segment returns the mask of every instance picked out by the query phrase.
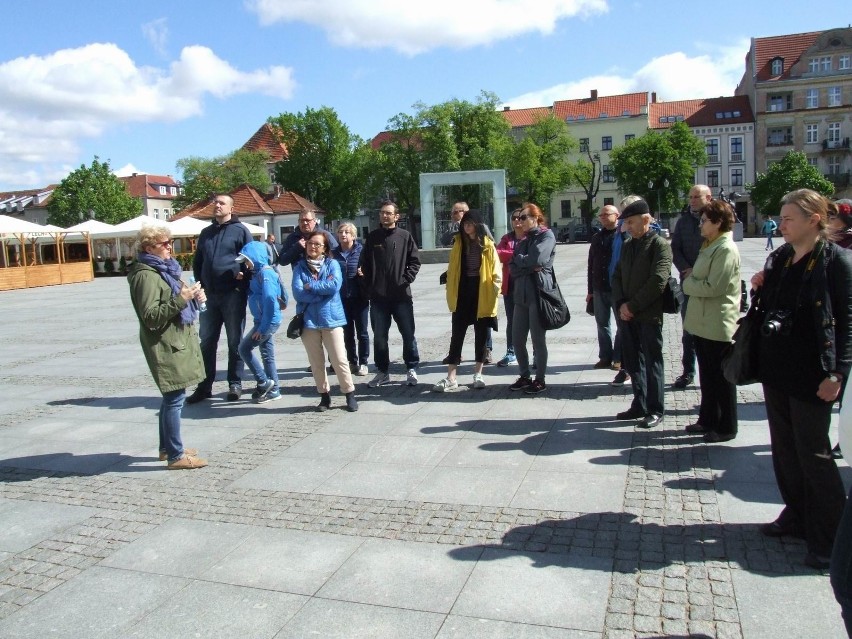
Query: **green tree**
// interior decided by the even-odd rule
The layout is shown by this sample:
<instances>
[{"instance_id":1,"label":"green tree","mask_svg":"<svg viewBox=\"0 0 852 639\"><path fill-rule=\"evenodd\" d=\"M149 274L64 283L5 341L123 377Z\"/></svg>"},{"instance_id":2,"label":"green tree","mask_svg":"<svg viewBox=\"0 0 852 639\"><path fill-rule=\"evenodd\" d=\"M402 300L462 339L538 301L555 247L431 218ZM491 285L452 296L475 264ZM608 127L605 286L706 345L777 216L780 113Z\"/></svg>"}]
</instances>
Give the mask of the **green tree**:
<instances>
[{"instance_id":1,"label":"green tree","mask_svg":"<svg viewBox=\"0 0 852 639\"><path fill-rule=\"evenodd\" d=\"M622 194L635 194L643 196L650 204L656 204L655 211L662 212L680 208L682 195L692 187L696 166L706 165L707 158L703 142L693 134L684 122L679 122L663 132L649 131L641 137L630 140L610 153L610 164Z\"/></svg>"},{"instance_id":2,"label":"green tree","mask_svg":"<svg viewBox=\"0 0 852 639\"><path fill-rule=\"evenodd\" d=\"M269 156L265 151L252 151L240 149L227 155L211 158L191 156L177 160L177 167L183 177L183 193L173 199L173 207L177 212L192 204L210 199L215 193L229 192L242 184L248 184L263 194L271 189L271 180L267 167Z\"/></svg>"},{"instance_id":3,"label":"green tree","mask_svg":"<svg viewBox=\"0 0 852 639\"><path fill-rule=\"evenodd\" d=\"M414 104L415 114L398 114L389 120L385 138L373 157L374 179L372 186L373 192L393 197L402 210L412 214L420 205L419 177L421 173L504 168L511 152L510 126L496 108L500 100L493 94L483 91L475 102L455 99L431 106L420 103ZM452 192L451 197L466 200L475 208L481 203L476 201L479 196L477 186L461 186Z\"/></svg>"},{"instance_id":4,"label":"green tree","mask_svg":"<svg viewBox=\"0 0 852 639\"><path fill-rule=\"evenodd\" d=\"M277 182L311 200L327 212L329 218L333 219L354 214L364 203L366 174L369 165L370 149L360 137L351 133L332 108L322 107L318 109L307 108L303 113L283 113L269 120L280 132L282 142L286 145L288 156L276 165L275 174Z\"/></svg>"},{"instance_id":5,"label":"green tree","mask_svg":"<svg viewBox=\"0 0 852 639\"><path fill-rule=\"evenodd\" d=\"M777 215L780 211L782 197L791 191L802 188L812 189L828 197L834 193L834 185L820 173L818 169L808 163L806 154L802 152L789 151L781 161L770 165L765 173L758 173L754 183L746 184L745 188L759 213L770 215Z\"/></svg>"},{"instance_id":6,"label":"green tree","mask_svg":"<svg viewBox=\"0 0 852 639\"><path fill-rule=\"evenodd\" d=\"M142 203L129 195L123 182L111 172L109 161L102 162L95 156L90 167L82 165L63 179L54 191L48 206L48 223L64 227L72 226L93 215L97 220L111 224L117 224L138 216L142 211Z\"/></svg>"},{"instance_id":7,"label":"green tree","mask_svg":"<svg viewBox=\"0 0 852 639\"><path fill-rule=\"evenodd\" d=\"M592 153L589 146L586 144L585 151L587 157L578 159L573 167L574 180L583 190L586 196L581 206L581 217L588 224L590 223L594 214L592 207L593 202L599 190L602 177L602 170L600 157L599 153Z\"/></svg>"},{"instance_id":8,"label":"green tree","mask_svg":"<svg viewBox=\"0 0 852 639\"><path fill-rule=\"evenodd\" d=\"M525 130L523 138L511 145L506 163L508 185L516 189L524 201L538 202L548 213L552 194L565 189L572 183L576 169L568 160L568 153L578 145L569 132L565 122L551 114L541 118Z\"/></svg>"}]
</instances>

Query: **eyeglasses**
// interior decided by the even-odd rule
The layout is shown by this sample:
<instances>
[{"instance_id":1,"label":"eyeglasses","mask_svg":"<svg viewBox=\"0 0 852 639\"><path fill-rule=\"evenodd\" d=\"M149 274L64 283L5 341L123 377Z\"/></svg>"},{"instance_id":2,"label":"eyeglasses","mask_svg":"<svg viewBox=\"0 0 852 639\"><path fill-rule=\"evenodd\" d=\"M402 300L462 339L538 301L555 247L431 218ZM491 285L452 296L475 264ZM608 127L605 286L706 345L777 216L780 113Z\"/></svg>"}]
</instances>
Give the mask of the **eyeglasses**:
<instances>
[{"instance_id":1,"label":"eyeglasses","mask_svg":"<svg viewBox=\"0 0 852 639\"><path fill-rule=\"evenodd\" d=\"M394 210L380 210L380 215L396 215L396 211Z\"/></svg>"},{"instance_id":2,"label":"eyeglasses","mask_svg":"<svg viewBox=\"0 0 852 639\"><path fill-rule=\"evenodd\" d=\"M698 224L701 225L709 221L708 218L705 218L703 217L699 219Z\"/></svg>"},{"instance_id":3,"label":"eyeglasses","mask_svg":"<svg viewBox=\"0 0 852 639\"><path fill-rule=\"evenodd\" d=\"M468 211L461 209L457 209L452 210L453 215L454 214L459 213L465 213Z\"/></svg>"},{"instance_id":4,"label":"eyeglasses","mask_svg":"<svg viewBox=\"0 0 852 639\"><path fill-rule=\"evenodd\" d=\"M299 220L299 223L307 223L312 222L316 219L314 218L303 218Z\"/></svg>"},{"instance_id":5,"label":"eyeglasses","mask_svg":"<svg viewBox=\"0 0 852 639\"><path fill-rule=\"evenodd\" d=\"M160 242L156 243L152 246L157 247L158 247L166 249L166 248L171 249L172 247L172 240L167 240Z\"/></svg>"},{"instance_id":6,"label":"eyeglasses","mask_svg":"<svg viewBox=\"0 0 852 639\"><path fill-rule=\"evenodd\" d=\"M312 242L307 242L306 245L311 247L318 248L324 248L325 244L324 243Z\"/></svg>"},{"instance_id":7,"label":"eyeglasses","mask_svg":"<svg viewBox=\"0 0 852 639\"><path fill-rule=\"evenodd\" d=\"M511 218L512 222L519 221L526 221L529 217L531 217L526 214L523 214L515 216L514 214Z\"/></svg>"}]
</instances>

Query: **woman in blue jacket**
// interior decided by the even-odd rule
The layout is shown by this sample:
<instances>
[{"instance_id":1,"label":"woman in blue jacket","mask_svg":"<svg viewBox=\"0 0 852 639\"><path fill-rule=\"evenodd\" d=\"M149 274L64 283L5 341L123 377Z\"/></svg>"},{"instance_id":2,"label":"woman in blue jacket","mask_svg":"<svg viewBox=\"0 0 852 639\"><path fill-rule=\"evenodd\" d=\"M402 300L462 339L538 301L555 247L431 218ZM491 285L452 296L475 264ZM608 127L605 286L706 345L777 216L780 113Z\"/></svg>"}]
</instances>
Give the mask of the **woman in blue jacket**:
<instances>
[{"instance_id":1,"label":"woman in blue jacket","mask_svg":"<svg viewBox=\"0 0 852 639\"><path fill-rule=\"evenodd\" d=\"M297 302L296 313L303 316L302 342L306 350L317 390L322 395L318 411L327 411L331 404L330 389L325 363L325 349L339 382L340 388L346 397L346 407L351 413L358 409L352 377L347 358L343 336L343 327L347 322L340 296L343 279L342 271L338 262L329 256L330 251L325 233L315 232L306 238L305 255L295 266L292 283L293 295Z\"/></svg>"}]
</instances>

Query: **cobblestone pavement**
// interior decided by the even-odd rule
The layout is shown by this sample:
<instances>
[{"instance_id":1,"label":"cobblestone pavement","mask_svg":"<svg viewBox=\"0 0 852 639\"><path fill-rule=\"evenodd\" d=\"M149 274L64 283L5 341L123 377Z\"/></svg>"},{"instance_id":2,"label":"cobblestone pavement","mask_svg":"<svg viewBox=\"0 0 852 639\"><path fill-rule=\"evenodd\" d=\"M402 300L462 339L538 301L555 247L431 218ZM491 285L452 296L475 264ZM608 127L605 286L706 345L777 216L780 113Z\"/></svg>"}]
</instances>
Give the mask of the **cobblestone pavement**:
<instances>
[{"instance_id":1,"label":"cobblestone pavement","mask_svg":"<svg viewBox=\"0 0 852 639\"><path fill-rule=\"evenodd\" d=\"M134 328L115 329L108 317L132 322L119 279L69 287L0 293L3 309L0 388L5 406L0 434L0 518L12 526L5 543L0 535L0 619L14 620L16 613L172 519L192 520L462 547L514 551L549 558L594 557L611 562L612 573L602 626L585 635L608 638L697 636L751 639L758 636L843 636L838 610L833 607L827 581L802 565L802 542L763 538L754 525L777 510L777 495L748 523L724 522L719 501L732 486L721 482L720 465L733 471L745 461L729 449L712 448L682 431L694 419L698 389L667 394L667 417L663 427L648 431L634 428L628 446L602 450L606 463L627 465L621 509L582 512L325 494L239 487L239 479L341 419L339 411L313 412L312 381L298 376L281 384L287 399L305 403L255 426L211 455L211 465L203 471L167 474L80 472L39 468L35 451L22 455L10 440L21 443L12 427L65 418L69 410L95 406L104 397L132 396L142 388L152 397L147 372L135 365L130 372L112 357L137 350ZM794 596L811 597L816 590L824 618L816 625L805 615L787 611L796 624L777 634L751 620L752 593L737 589L737 574L800 578ZM590 384L552 384L541 405L592 406L610 414L628 404L629 390ZM8 542L8 538L24 534L27 520L16 520L18 504L44 505L47 519L57 506L74 506L75 520L59 526L30 545ZM592 320L575 315L571 328L549 338L552 365L560 352L583 352L592 362L596 344ZM560 267L572 296L581 295L585 246L560 247ZM461 405L482 402L502 403L510 416L523 420L502 384L492 384L473 399L462 395L452 398ZM438 326L418 339L423 362L440 362L449 336ZM669 381L679 374L680 323L677 317L664 328ZM422 389L400 385L381 389L382 400L402 406L423 400ZM740 389L741 419L762 421L760 387ZM440 266L424 267L419 280L436 281ZM763 256L743 250L744 262L755 270ZM442 292L414 292L439 302ZM68 369L63 363L77 360L80 366ZM32 348L16 348L15 340ZM84 356L93 349L98 359Z\"/></svg>"}]
</instances>

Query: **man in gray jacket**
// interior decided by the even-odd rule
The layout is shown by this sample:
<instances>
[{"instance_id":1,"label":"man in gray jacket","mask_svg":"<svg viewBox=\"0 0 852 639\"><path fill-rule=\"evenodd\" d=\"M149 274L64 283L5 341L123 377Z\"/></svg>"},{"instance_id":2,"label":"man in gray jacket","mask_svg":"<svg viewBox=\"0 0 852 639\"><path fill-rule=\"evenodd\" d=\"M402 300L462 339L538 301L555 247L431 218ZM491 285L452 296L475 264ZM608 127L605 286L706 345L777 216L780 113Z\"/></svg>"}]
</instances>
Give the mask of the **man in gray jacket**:
<instances>
[{"instance_id":1,"label":"man in gray jacket","mask_svg":"<svg viewBox=\"0 0 852 639\"><path fill-rule=\"evenodd\" d=\"M616 416L620 420L637 419L639 427L650 428L661 423L664 412L664 372L662 328L663 318L662 295L671 272L672 252L668 242L651 229L652 218L647 203L640 198L623 208L620 218L623 222L623 228L631 237L624 245L612 281L612 295L623 329L622 347L623 363L631 378L634 397L630 408Z\"/></svg>"}]
</instances>

